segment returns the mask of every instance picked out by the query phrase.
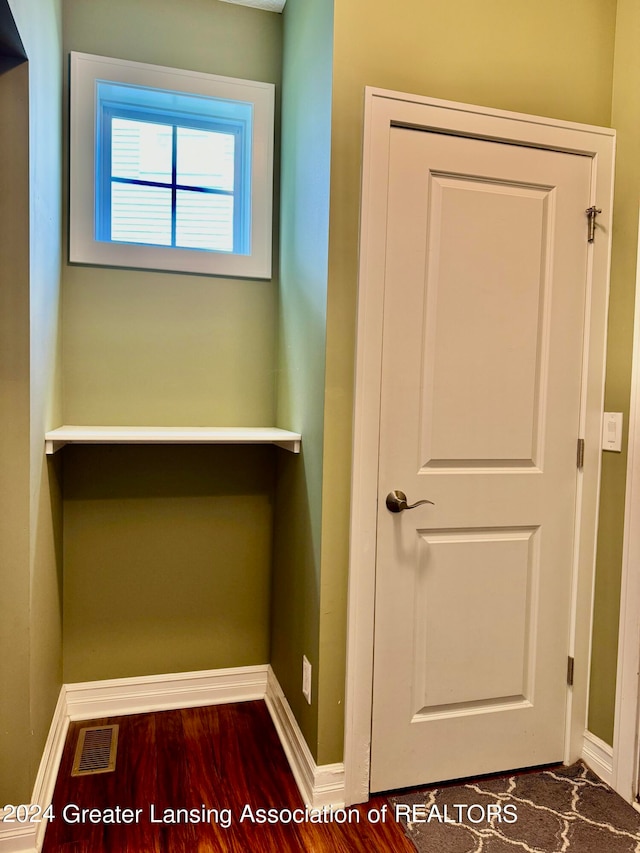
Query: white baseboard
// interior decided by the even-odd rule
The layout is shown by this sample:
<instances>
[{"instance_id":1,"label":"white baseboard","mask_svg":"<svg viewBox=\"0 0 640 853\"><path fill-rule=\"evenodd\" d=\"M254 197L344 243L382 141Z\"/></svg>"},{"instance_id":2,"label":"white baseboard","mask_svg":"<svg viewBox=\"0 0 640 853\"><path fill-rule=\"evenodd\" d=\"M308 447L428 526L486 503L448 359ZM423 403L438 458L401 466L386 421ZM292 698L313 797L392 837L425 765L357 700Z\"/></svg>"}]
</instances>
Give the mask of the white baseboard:
<instances>
[{"instance_id":1,"label":"white baseboard","mask_svg":"<svg viewBox=\"0 0 640 853\"><path fill-rule=\"evenodd\" d=\"M605 742L587 730L584 734L584 740L581 758L594 773L608 785L612 785L613 779L613 748Z\"/></svg>"},{"instance_id":2,"label":"white baseboard","mask_svg":"<svg viewBox=\"0 0 640 853\"><path fill-rule=\"evenodd\" d=\"M268 708L300 792L306 804L315 808L344 806L344 764L317 766L270 665L256 666L67 684L62 686L38 771L31 802L45 810L51 802L70 720L88 720L96 718L264 699ZM43 843L46 823L13 824L10 828L2 822L3 814L0 810L0 853L39 853Z\"/></svg>"},{"instance_id":3,"label":"white baseboard","mask_svg":"<svg viewBox=\"0 0 640 853\"><path fill-rule=\"evenodd\" d=\"M317 766L274 672L269 667L266 696L265 700L291 769L305 804L314 808L329 806L340 808L345 806L345 780L344 763Z\"/></svg>"},{"instance_id":4,"label":"white baseboard","mask_svg":"<svg viewBox=\"0 0 640 853\"><path fill-rule=\"evenodd\" d=\"M149 676L67 684L66 689L68 715L71 720L95 719L99 717L123 715L263 699L266 692L268 665Z\"/></svg>"},{"instance_id":5,"label":"white baseboard","mask_svg":"<svg viewBox=\"0 0 640 853\"><path fill-rule=\"evenodd\" d=\"M30 803L40 808L40 813L43 814L51 802L69 723L69 718L67 713L65 689L63 685L58 699L47 739L44 748ZM16 824L9 825L2 822L5 812L0 814L0 853L36 853L41 849L46 828L46 819L36 823Z\"/></svg>"},{"instance_id":6,"label":"white baseboard","mask_svg":"<svg viewBox=\"0 0 640 853\"><path fill-rule=\"evenodd\" d=\"M63 684L56 706L52 722L41 760L32 795L32 802L37 804L44 810L51 804L69 724L66 691ZM47 821L43 821L36 825L36 850L40 850L43 844Z\"/></svg>"},{"instance_id":7,"label":"white baseboard","mask_svg":"<svg viewBox=\"0 0 640 853\"><path fill-rule=\"evenodd\" d=\"M0 853L38 853L36 838L36 831L33 825L29 824L9 829L0 824ZM0 812L0 820L2 817L2 812Z\"/></svg>"}]
</instances>

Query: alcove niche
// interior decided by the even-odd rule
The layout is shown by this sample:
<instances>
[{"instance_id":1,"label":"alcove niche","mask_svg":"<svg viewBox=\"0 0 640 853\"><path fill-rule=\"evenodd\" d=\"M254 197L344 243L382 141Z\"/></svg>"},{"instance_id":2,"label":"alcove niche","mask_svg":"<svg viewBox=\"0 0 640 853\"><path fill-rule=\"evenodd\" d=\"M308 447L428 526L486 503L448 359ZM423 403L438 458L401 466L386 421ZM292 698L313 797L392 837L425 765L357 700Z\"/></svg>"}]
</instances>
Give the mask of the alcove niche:
<instances>
[{"instance_id":1,"label":"alcove niche","mask_svg":"<svg viewBox=\"0 0 640 853\"><path fill-rule=\"evenodd\" d=\"M73 2L63 5L64 65L71 51L276 84L275 146L274 273L270 281L78 264L62 263L62 417L45 435L45 449L51 464L60 466L63 500L63 681L67 683L265 664L270 662L274 508L282 456L301 459L301 433L277 428L279 151L283 16L228 3L190 3L188 13L146 0L115 10L107 0L97 0L88 11L85 3ZM68 75L65 71L64 100L65 128L69 112ZM146 32L153 20L153 38L133 38L131 34Z\"/></svg>"}]
</instances>

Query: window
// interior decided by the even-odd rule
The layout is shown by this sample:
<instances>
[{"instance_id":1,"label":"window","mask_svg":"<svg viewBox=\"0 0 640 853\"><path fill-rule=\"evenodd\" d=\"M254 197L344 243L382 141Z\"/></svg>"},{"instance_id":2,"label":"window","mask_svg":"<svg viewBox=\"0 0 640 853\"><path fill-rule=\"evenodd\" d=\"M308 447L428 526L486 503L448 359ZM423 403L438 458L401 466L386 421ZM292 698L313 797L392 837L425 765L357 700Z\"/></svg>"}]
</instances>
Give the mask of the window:
<instances>
[{"instance_id":1,"label":"window","mask_svg":"<svg viewBox=\"0 0 640 853\"><path fill-rule=\"evenodd\" d=\"M271 224L274 85L257 83L82 54L71 53L70 262L263 278L271 276Z\"/></svg>"}]
</instances>

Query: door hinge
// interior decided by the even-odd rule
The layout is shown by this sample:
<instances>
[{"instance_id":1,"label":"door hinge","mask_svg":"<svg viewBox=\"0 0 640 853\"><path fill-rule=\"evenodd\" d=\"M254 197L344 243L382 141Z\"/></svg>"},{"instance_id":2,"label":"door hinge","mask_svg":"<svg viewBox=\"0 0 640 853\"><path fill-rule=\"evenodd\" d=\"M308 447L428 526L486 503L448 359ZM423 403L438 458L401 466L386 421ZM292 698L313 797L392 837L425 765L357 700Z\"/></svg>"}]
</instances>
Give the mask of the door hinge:
<instances>
[{"instance_id":1,"label":"door hinge","mask_svg":"<svg viewBox=\"0 0 640 853\"><path fill-rule=\"evenodd\" d=\"M567 665L567 682L568 686L573 686L574 680L574 658L569 655Z\"/></svg>"},{"instance_id":2,"label":"door hinge","mask_svg":"<svg viewBox=\"0 0 640 853\"><path fill-rule=\"evenodd\" d=\"M581 470L583 468L584 464L585 442L584 438L578 438L577 443L577 468Z\"/></svg>"},{"instance_id":3,"label":"door hinge","mask_svg":"<svg viewBox=\"0 0 640 853\"><path fill-rule=\"evenodd\" d=\"M603 211L594 205L588 208L587 208L585 212L588 218L588 242L593 243L594 241L596 224L596 216Z\"/></svg>"}]
</instances>

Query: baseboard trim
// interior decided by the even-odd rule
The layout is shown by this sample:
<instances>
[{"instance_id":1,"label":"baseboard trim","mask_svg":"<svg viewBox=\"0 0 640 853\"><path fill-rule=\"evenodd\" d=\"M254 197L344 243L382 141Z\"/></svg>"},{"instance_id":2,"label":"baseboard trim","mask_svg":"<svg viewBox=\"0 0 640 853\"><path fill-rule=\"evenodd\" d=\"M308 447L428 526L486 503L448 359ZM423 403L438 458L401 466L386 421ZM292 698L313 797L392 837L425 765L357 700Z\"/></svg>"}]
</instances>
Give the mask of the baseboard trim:
<instances>
[{"instance_id":1,"label":"baseboard trim","mask_svg":"<svg viewBox=\"0 0 640 853\"><path fill-rule=\"evenodd\" d=\"M40 811L44 814L52 799L69 723L67 712L65 687L63 686L60 692L43 752L30 803L40 807ZM13 824L10 828L1 822L6 813L0 811L0 853L37 853L42 847L47 821L43 820L37 823Z\"/></svg>"},{"instance_id":2,"label":"baseboard trim","mask_svg":"<svg viewBox=\"0 0 640 853\"><path fill-rule=\"evenodd\" d=\"M40 806L43 812L51 802L70 720L88 720L104 717L258 700L265 700L297 785L306 804L314 808L343 807L345 802L345 783L344 764L316 765L283 691L270 665L256 666L66 684L62 686L43 753L30 803ZM0 810L0 853L38 853L42 847L47 821L6 827L1 821L4 813Z\"/></svg>"},{"instance_id":3,"label":"baseboard trim","mask_svg":"<svg viewBox=\"0 0 640 853\"><path fill-rule=\"evenodd\" d=\"M33 791L32 802L40 805L43 811L51 804L69 724L66 689L63 684L55 709L52 722L41 760ZM43 821L36 825L36 850L40 850L44 840L47 822Z\"/></svg>"},{"instance_id":4,"label":"baseboard trim","mask_svg":"<svg viewBox=\"0 0 640 853\"><path fill-rule=\"evenodd\" d=\"M263 699L266 692L268 665L148 676L66 684L67 707L70 720L94 719L99 717L123 715Z\"/></svg>"},{"instance_id":5,"label":"baseboard trim","mask_svg":"<svg viewBox=\"0 0 640 853\"><path fill-rule=\"evenodd\" d=\"M340 808L345 806L345 780L344 763L317 766L305 739L273 670L269 668L265 700L291 769L305 804L313 808L321 808L327 806Z\"/></svg>"},{"instance_id":6,"label":"baseboard trim","mask_svg":"<svg viewBox=\"0 0 640 853\"><path fill-rule=\"evenodd\" d=\"M9 829L7 829L0 824L0 853L38 853L35 827L31 824ZM4 813L0 811L0 821Z\"/></svg>"},{"instance_id":7,"label":"baseboard trim","mask_svg":"<svg viewBox=\"0 0 640 853\"><path fill-rule=\"evenodd\" d=\"M581 758L599 778L609 785L613 785L613 748L605 742L587 730L584 734L584 740Z\"/></svg>"}]
</instances>

